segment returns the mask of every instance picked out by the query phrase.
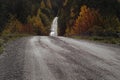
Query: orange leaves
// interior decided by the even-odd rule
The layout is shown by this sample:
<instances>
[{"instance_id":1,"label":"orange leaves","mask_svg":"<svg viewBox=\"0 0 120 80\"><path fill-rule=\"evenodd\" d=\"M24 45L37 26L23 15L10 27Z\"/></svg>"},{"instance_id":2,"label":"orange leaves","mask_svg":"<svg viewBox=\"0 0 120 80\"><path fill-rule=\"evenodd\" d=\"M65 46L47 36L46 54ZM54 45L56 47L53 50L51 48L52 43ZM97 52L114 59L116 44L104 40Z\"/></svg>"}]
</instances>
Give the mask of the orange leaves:
<instances>
[{"instance_id":1,"label":"orange leaves","mask_svg":"<svg viewBox=\"0 0 120 80\"><path fill-rule=\"evenodd\" d=\"M79 35L82 34L84 35L89 34L91 29L89 28L91 28L98 23L98 20L99 14L97 10L89 8L85 5L83 5L80 10L79 16L78 17L75 22L73 27L74 29L74 33Z\"/></svg>"},{"instance_id":2,"label":"orange leaves","mask_svg":"<svg viewBox=\"0 0 120 80\"><path fill-rule=\"evenodd\" d=\"M85 5L83 5L80 10L79 16L77 18L74 23L74 24L72 28L68 26L67 33L69 33L69 35L81 35L85 36L88 35L86 36L92 35L97 36L95 35L100 36L113 36L120 32L120 24L119 19L115 16L108 16L110 15L106 16L101 16L99 13L99 11L92 8L90 8Z\"/></svg>"}]
</instances>

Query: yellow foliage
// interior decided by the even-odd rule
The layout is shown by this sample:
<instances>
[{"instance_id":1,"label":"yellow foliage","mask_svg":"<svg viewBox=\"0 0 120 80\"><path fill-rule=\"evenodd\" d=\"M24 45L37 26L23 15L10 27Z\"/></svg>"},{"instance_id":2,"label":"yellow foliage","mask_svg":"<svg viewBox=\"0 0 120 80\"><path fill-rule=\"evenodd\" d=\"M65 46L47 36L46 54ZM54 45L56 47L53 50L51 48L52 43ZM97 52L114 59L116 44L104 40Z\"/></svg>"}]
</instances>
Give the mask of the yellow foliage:
<instances>
[{"instance_id":1,"label":"yellow foliage","mask_svg":"<svg viewBox=\"0 0 120 80\"><path fill-rule=\"evenodd\" d=\"M40 6L41 4L41 8L45 8L46 6L44 0L42 0Z\"/></svg>"}]
</instances>

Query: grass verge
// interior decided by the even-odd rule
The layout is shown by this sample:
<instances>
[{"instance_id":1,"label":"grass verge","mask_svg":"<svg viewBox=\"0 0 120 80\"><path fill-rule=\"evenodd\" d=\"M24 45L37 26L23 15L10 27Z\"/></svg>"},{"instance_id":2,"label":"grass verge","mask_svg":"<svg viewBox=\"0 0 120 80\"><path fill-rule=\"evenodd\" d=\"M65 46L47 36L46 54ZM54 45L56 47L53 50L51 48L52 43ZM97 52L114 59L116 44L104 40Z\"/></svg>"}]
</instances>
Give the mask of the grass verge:
<instances>
[{"instance_id":1,"label":"grass verge","mask_svg":"<svg viewBox=\"0 0 120 80\"><path fill-rule=\"evenodd\" d=\"M72 36L71 38L79 39L90 40L99 42L112 44L116 44L120 45L120 38L110 37L104 37L94 36L90 37L92 36Z\"/></svg>"},{"instance_id":2,"label":"grass verge","mask_svg":"<svg viewBox=\"0 0 120 80\"><path fill-rule=\"evenodd\" d=\"M4 48L3 47L4 40L2 39L0 39L0 55L2 53Z\"/></svg>"},{"instance_id":3,"label":"grass verge","mask_svg":"<svg viewBox=\"0 0 120 80\"><path fill-rule=\"evenodd\" d=\"M28 34L8 34L6 35L1 35L0 38L0 54L2 54L4 50L5 44L9 42L10 41L17 39L22 37L29 36Z\"/></svg>"}]
</instances>

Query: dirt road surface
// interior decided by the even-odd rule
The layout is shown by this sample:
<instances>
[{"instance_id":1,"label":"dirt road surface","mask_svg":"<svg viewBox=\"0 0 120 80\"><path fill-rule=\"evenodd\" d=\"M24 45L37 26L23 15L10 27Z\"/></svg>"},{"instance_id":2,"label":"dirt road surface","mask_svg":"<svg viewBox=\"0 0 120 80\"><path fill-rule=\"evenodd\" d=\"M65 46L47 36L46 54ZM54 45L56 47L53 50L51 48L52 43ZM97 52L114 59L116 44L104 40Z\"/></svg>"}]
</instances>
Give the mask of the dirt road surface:
<instances>
[{"instance_id":1,"label":"dirt road surface","mask_svg":"<svg viewBox=\"0 0 120 80\"><path fill-rule=\"evenodd\" d=\"M32 36L34 37L30 37L22 38L13 42L11 42L7 45L6 49L2 55L0 57L0 80L120 80L120 47L118 46L113 45L96 43L88 41L71 39L71 38L60 37L56 37L36 36Z\"/></svg>"}]
</instances>

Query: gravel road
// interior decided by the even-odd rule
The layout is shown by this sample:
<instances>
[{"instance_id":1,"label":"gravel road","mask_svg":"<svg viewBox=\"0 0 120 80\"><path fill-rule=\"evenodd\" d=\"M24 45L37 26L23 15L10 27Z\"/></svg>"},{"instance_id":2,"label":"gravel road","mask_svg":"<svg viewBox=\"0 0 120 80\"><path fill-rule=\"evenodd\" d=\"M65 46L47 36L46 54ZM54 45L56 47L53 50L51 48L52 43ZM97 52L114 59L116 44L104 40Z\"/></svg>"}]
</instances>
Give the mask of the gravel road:
<instances>
[{"instance_id":1,"label":"gravel road","mask_svg":"<svg viewBox=\"0 0 120 80\"><path fill-rule=\"evenodd\" d=\"M112 45L96 43L88 41L71 39L72 38L59 37L55 37L37 36L32 36L34 37L30 37L22 38L13 42L11 42L7 45L6 49L2 55L0 57L0 80L120 80L120 47Z\"/></svg>"}]
</instances>

